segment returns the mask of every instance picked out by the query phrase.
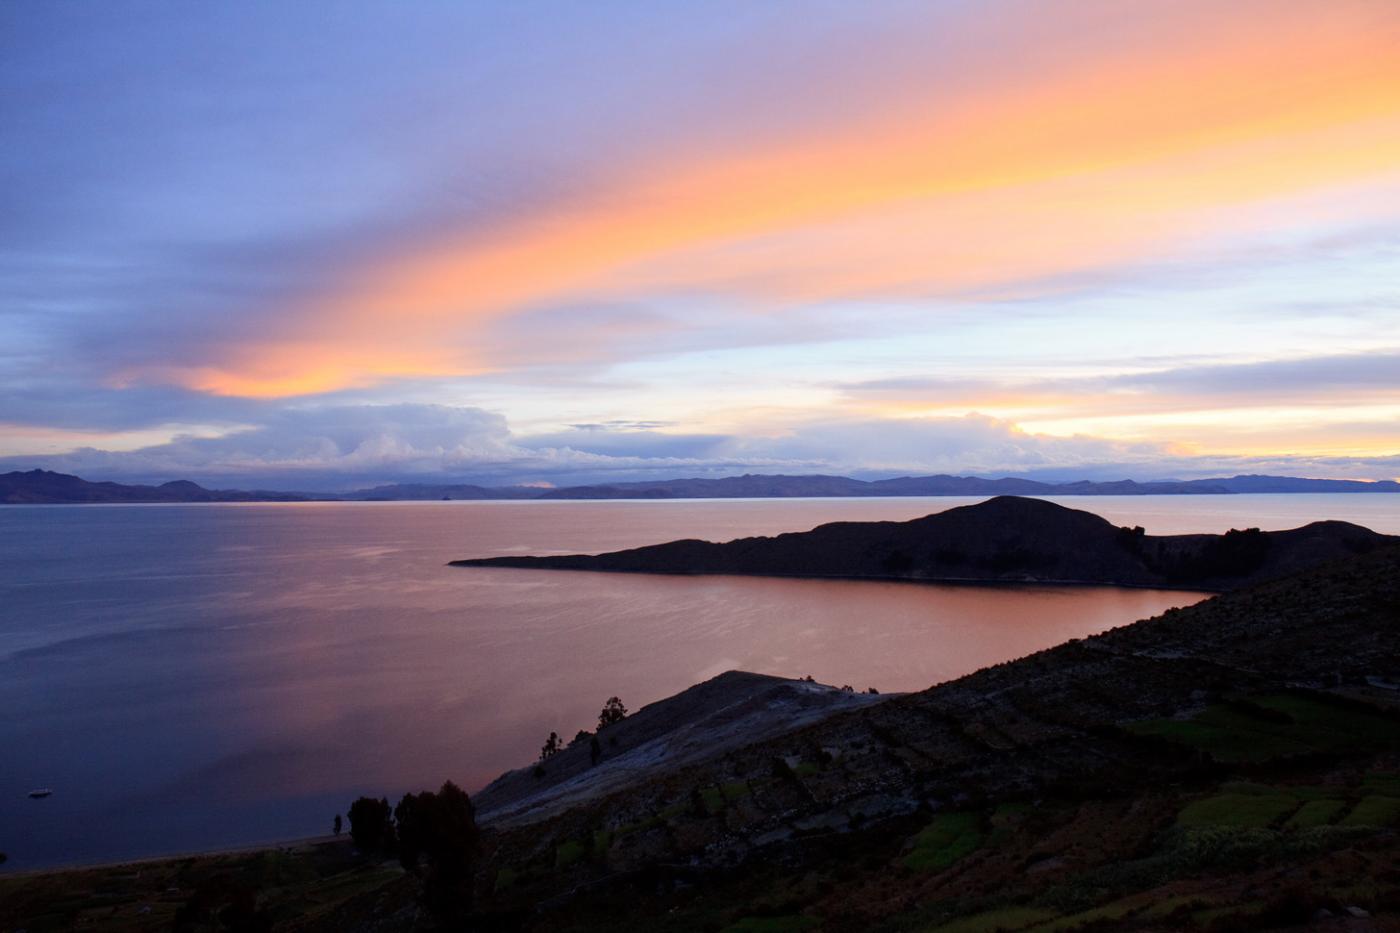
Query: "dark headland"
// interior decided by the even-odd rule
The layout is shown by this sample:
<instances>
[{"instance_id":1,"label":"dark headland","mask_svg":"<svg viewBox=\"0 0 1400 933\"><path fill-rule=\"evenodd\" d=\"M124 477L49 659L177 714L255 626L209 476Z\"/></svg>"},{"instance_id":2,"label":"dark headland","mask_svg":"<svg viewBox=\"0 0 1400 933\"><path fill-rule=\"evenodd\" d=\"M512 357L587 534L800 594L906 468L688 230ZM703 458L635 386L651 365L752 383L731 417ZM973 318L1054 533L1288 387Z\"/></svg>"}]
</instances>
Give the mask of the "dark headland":
<instances>
[{"instance_id":1,"label":"dark headland","mask_svg":"<svg viewBox=\"0 0 1400 933\"><path fill-rule=\"evenodd\" d=\"M1347 522L1321 521L1287 531L1236 530L1224 534L1146 535L1141 528L1121 528L1096 515L1038 499L1004 496L904 522L841 522L822 525L810 531L740 539L726 543L685 540L597 555L511 556L452 561L453 566L496 567L669 574L727 574L1003 583L1076 583L1225 590L1284 575L1327 560L1363 554L1396 539Z\"/></svg>"}]
</instances>

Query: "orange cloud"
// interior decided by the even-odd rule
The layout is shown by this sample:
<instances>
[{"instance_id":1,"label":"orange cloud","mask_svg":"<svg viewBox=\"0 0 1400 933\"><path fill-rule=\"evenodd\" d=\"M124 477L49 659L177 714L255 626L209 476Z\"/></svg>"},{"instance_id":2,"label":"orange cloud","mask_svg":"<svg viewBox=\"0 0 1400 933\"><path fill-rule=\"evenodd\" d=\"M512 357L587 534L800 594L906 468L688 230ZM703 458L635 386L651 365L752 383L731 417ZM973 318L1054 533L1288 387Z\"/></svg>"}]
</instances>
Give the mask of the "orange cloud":
<instances>
[{"instance_id":1,"label":"orange cloud","mask_svg":"<svg viewBox=\"0 0 1400 933\"><path fill-rule=\"evenodd\" d=\"M213 394L254 398L278 398L317 394L348 388L367 387L397 377L463 376L474 373L459 355L431 344L403 341L403 334L389 331L376 338L370 333L355 334L356 339L345 339L347 335L328 334L324 339L289 339L274 343L245 345L232 358L235 364L169 365L147 369L142 375L157 375L161 380ZM119 387L134 380L129 373L114 381ZM392 328L392 321L385 321L383 326Z\"/></svg>"},{"instance_id":2,"label":"orange cloud","mask_svg":"<svg viewBox=\"0 0 1400 933\"><path fill-rule=\"evenodd\" d=\"M227 348L208 364L154 374L210 392L250 396L287 396L368 384L394 377L490 372L494 359L470 340L474 330L507 314L546 304L681 292L728 291L762 312L795 303L861 296L951 294L1137 261L1207 236L1259 223L1244 208L1323 189L1394 177L1400 154L1400 15L1390 0L1342 0L1314 3L1123 3L1102 1L1051 14L1048 5L1025 6L1043 42L1073 43L1078 54L1051 58L1040 72L976 73L961 87L955 74L934 75L928 86L903 87L874 103L869 118L811 130L787 140L700 158L627 166L583 201L566 203L471 236L409 247L304 306L286 309L285 326L264 340ZM996 55L997 25L981 23L973 30ZM1108 22L1104 47L1086 47L1082 34Z\"/></svg>"}]
</instances>

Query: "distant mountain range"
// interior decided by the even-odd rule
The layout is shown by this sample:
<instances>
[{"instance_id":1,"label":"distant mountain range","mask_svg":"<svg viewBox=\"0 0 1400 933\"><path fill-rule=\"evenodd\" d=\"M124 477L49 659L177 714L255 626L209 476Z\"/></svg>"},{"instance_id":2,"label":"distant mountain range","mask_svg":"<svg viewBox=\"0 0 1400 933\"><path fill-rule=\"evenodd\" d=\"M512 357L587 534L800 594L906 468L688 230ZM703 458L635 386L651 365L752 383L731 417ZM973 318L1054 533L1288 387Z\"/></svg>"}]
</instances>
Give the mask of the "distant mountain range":
<instances>
[{"instance_id":1,"label":"distant mountain range","mask_svg":"<svg viewBox=\"0 0 1400 933\"><path fill-rule=\"evenodd\" d=\"M480 500L530 499L539 498L544 489L537 487L510 486L506 487L487 487L470 484L395 484L379 486L338 495L320 497L365 501Z\"/></svg>"},{"instance_id":2,"label":"distant mountain range","mask_svg":"<svg viewBox=\"0 0 1400 933\"><path fill-rule=\"evenodd\" d=\"M391 484L339 494L267 491L211 490L184 479L155 486L86 481L76 476L43 470L0 474L0 503L203 502L346 500L366 501L571 499L575 500L630 499L876 497L1029 495L1150 495L1329 492L1334 493L1400 493L1400 483L1249 475L1203 480L1146 482L1135 481L1050 483L1020 478L992 479L939 475L867 481L842 476L749 474L714 479L694 478L553 488L526 486L490 487L468 484Z\"/></svg>"},{"instance_id":3,"label":"distant mountain range","mask_svg":"<svg viewBox=\"0 0 1400 933\"><path fill-rule=\"evenodd\" d=\"M1213 590L1227 590L1292 573L1325 561L1363 553L1400 540L1347 522L1321 521L1287 531L1242 530L1218 534L1150 536L1141 528L1121 528L1096 515L1035 498L1004 496L904 522L835 522L805 532L739 539L723 544L691 539L597 555L513 556L453 561L453 566L498 567L676 574L723 574L974 582L1086 583Z\"/></svg>"},{"instance_id":4,"label":"distant mountain range","mask_svg":"<svg viewBox=\"0 0 1400 933\"><path fill-rule=\"evenodd\" d=\"M865 481L841 476L803 475L796 476L748 474L716 479L689 479L570 487L546 491L533 497L548 499L633 499L787 497L898 497L1007 495L1136 495L1327 492L1400 492L1400 483L1389 481L1374 482L1243 475L1230 478L1150 482L1122 481L1050 483L1022 478L993 479L940 475Z\"/></svg>"},{"instance_id":5,"label":"distant mountain range","mask_svg":"<svg viewBox=\"0 0 1400 933\"><path fill-rule=\"evenodd\" d=\"M301 494L264 491L210 490L189 481L174 481L155 486L122 484L111 482L89 482L76 476L43 470L0 474L0 503L16 504L37 503L117 503L186 502L306 501L309 497Z\"/></svg>"}]
</instances>

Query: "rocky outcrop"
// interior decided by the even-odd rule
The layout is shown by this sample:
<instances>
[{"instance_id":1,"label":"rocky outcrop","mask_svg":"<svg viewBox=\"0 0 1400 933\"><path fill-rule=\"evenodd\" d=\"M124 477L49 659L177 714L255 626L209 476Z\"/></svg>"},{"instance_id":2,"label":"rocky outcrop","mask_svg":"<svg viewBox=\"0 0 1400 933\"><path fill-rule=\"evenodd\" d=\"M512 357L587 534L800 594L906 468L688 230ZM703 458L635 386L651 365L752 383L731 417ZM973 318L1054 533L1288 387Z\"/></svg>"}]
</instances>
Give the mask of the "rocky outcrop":
<instances>
[{"instance_id":1,"label":"rocky outcrop","mask_svg":"<svg viewBox=\"0 0 1400 933\"><path fill-rule=\"evenodd\" d=\"M505 773L473 797L481 822L498 826L519 824L545 818L584 802L635 784L638 780L654 778L745 745L815 723L835 713L863 708L894 695L856 693L817 683L732 670L641 709L626 718L576 741L541 763Z\"/></svg>"}]
</instances>

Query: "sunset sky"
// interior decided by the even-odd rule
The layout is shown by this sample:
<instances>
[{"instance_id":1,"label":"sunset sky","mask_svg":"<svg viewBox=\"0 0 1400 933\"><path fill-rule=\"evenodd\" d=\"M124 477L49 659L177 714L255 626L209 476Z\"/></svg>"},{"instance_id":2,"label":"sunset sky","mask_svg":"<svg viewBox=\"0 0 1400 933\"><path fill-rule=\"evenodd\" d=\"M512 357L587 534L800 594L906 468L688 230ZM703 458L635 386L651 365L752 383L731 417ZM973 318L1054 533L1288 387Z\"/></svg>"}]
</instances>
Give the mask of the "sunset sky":
<instances>
[{"instance_id":1,"label":"sunset sky","mask_svg":"<svg viewBox=\"0 0 1400 933\"><path fill-rule=\"evenodd\" d=\"M57 3L16 0L0 7L0 469L50 467L90 478L334 489L390 480L555 483L765 472L881 476L926 473L1141 479L1255 473L1400 479L1400 3L1390 0L967 0L849 3Z\"/></svg>"}]
</instances>

